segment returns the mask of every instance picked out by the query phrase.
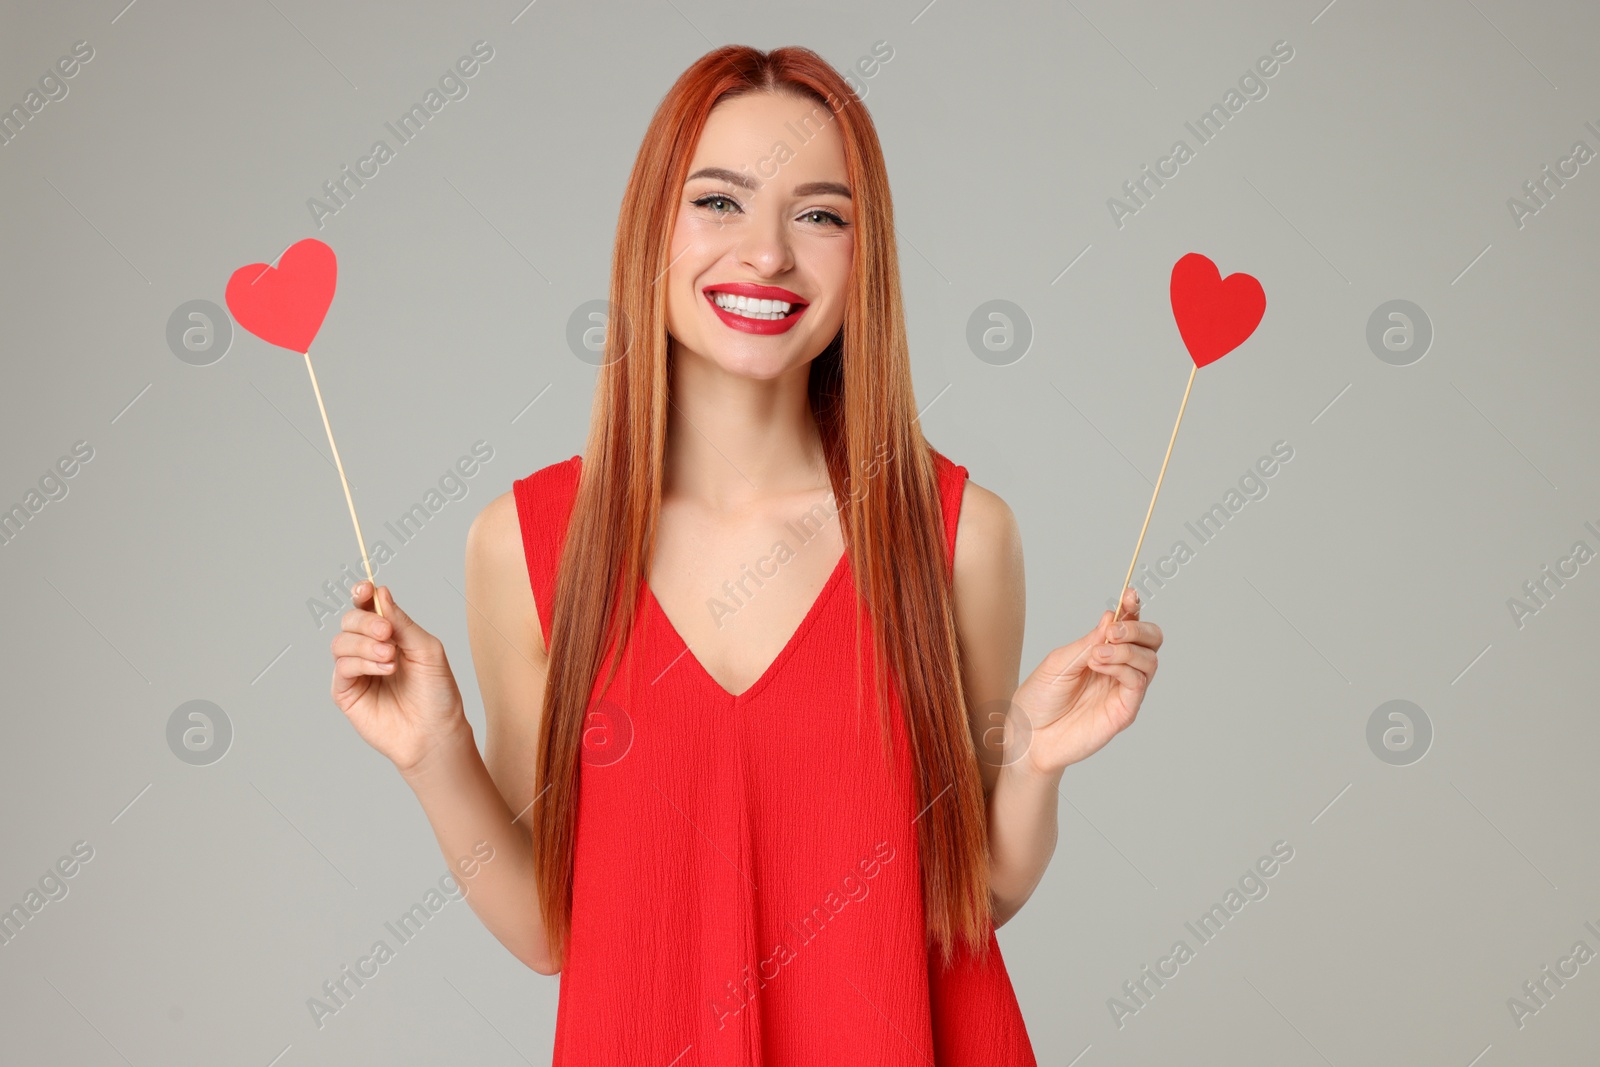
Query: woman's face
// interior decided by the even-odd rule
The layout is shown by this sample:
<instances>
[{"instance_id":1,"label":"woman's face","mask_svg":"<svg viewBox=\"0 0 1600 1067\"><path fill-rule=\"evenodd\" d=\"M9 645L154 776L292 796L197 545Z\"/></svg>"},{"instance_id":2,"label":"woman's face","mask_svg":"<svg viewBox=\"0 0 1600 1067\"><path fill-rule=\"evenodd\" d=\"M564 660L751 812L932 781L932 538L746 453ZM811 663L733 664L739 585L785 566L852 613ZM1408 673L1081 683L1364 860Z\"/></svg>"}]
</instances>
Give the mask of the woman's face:
<instances>
[{"instance_id":1,"label":"woman's face","mask_svg":"<svg viewBox=\"0 0 1600 1067\"><path fill-rule=\"evenodd\" d=\"M679 358L700 357L733 374L769 380L810 362L828 346L841 327L853 253L855 219L847 178L842 139L828 107L793 95L755 92L722 101L710 114L692 158L669 247L667 326ZM717 307L714 300L743 306Z\"/></svg>"}]
</instances>

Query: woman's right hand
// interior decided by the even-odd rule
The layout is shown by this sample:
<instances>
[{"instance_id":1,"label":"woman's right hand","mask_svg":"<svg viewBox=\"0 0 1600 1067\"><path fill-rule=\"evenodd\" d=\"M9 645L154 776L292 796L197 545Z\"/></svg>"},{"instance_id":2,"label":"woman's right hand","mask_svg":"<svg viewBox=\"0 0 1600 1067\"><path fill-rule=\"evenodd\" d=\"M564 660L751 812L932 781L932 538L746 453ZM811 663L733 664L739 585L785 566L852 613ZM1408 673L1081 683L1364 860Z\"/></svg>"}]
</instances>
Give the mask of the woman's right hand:
<instances>
[{"instance_id":1,"label":"woman's right hand","mask_svg":"<svg viewBox=\"0 0 1600 1067\"><path fill-rule=\"evenodd\" d=\"M332 640L334 667L331 696L364 740L393 762L402 773L412 772L439 746L468 728L461 695L441 642L417 624L395 604L388 587L377 588L385 614L371 610L372 582L360 581L352 591L352 607L343 617L341 630Z\"/></svg>"}]
</instances>

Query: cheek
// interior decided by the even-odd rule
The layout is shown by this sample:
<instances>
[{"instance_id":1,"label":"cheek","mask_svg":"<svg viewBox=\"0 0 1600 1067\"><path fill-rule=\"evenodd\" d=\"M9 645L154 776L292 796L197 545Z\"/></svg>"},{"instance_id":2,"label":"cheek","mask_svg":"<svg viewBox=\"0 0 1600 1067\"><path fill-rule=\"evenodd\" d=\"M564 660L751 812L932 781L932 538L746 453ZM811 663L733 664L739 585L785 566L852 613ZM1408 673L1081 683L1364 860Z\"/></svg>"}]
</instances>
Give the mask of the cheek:
<instances>
[{"instance_id":1,"label":"cheek","mask_svg":"<svg viewBox=\"0 0 1600 1067\"><path fill-rule=\"evenodd\" d=\"M836 278L836 284L841 291L848 288L854 261L854 236L847 236L840 239L829 249L828 268L831 277Z\"/></svg>"},{"instance_id":2,"label":"cheek","mask_svg":"<svg viewBox=\"0 0 1600 1067\"><path fill-rule=\"evenodd\" d=\"M847 240L841 240L833 247L829 248L826 255L817 265L818 276L826 279L832 296L829 318L843 321L844 307L849 298L852 279L853 255L853 244Z\"/></svg>"},{"instance_id":3,"label":"cheek","mask_svg":"<svg viewBox=\"0 0 1600 1067\"><path fill-rule=\"evenodd\" d=\"M664 309L666 330L677 340L689 343L705 340L704 333L709 327L704 308L705 299L696 289L697 282L706 280L704 265L685 268L692 255L678 262L664 283L668 286Z\"/></svg>"},{"instance_id":4,"label":"cheek","mask_svg":"<svg viewBox=\"0 0 1600 1067\"><path fill-rule=\"evenodd\" d=\"M691 289L692 281L686 278L669 276L667 300L665 310L667 331L676 337L681 337L682 333L692 321L694 306L692 301L696 298Z\"/></svg>"},{"instance_id":5,"label":"cheek","mask_svg":"<svg viewBox=\"0 0 1600 1067\"><path fill-rule=\"evenodd\" d=\"M686 317L693 314L696 300L700 299L695 289L696 280L701 277L706 269L706 261L702 252L703 242L692 232L692 228L680 223L674 230L673 239L668 248L668 261L671 265L663 281L667 288L666 303L667 329L675 330L683 326Z\"/></svg>"}]
</instances>

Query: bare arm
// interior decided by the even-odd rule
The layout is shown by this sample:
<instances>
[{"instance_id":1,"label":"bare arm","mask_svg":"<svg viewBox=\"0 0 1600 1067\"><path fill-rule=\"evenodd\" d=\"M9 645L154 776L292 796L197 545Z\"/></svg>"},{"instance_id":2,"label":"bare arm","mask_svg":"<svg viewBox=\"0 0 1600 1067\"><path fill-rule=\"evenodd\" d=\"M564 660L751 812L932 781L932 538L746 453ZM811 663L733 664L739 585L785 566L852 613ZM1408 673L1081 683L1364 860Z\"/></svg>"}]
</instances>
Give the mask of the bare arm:
<instances>
[{"instance_id":1,"label":"bare arm","mask_svg":"<svg viewBox=\"0 0 1600 1067\"><path fill-rule=\"evenodd\" d=\"M961 642L963 680L986 793L991 858L990 879L997 928L1014 916L1033 892L1052 858L1058 835L1057 808L1060 773L1038 775L1018 751L1029 735L1023 717L1009 703L1018 686L1025 614L1025 583L1021 541L1014 514L999 496L968 479L965 487L954 553L954 602L957 632Z\"/></svg>"},{"instance_id":2,"label":"bare arm","mask_svg":"<svg viewBox=\"0 0 1600 1067\"><path fill-rule=\"evenodd\" d=\"M465 574L470 649L485 711L485 742L481 761L472 752L462 765L466 777L438 783L442 788L483 790L485 808L491 808L514 843L514 862L492 893L483 893L474 908L486 925L520 959L542 974L556 974L538 901L529 817L535 799L534 774L548 659L528 574L514 495L508 490L484 507L468 532Z\"/></svg>"},{"instance_id":3,"label":"bare arm","mask_svg":"<svg viewBox=\"0 0 1600 1067\"><path fill-rule=\"evenodd\" d=\"M1135 588L1123 588L1121 621L1112 626L1113 612L1106 609L1095 627L1076 640L1052 649L1020 686L1017 679L1025 609L1022 553L1014 516L999 497L967 481L955 552L954 602L958 635L963 645L963 672L988 798L991 885L997 927L1017 913L1041 880L1056 846L1059 785L1066 767L1094 754L1134 720L1156 671L1164 635L1159 625L1142 618Z\"/></svg>"},{"instance_id":4,"label":"bare arm","mask_svg":"<svg viewBox=\"0 0 1600 1067\"><path fill-rule=\"evenodd\" d=\"M520 960L539 973L555 974L538 902L531 838L522 817L531 805L533 756L537 741L547 655L537 620L511 491L490 502L476 518L467 537L466 586L469 640L486 712L487 759L480 754L441 644L395 605L387 587L379 587L385 617L371 610L371 583L360 582L353 593L355 603L333 644L336 661L334 699L367 741L392 760L418 798L467 901L488 930Z\"/></svg>"}]
</instances>

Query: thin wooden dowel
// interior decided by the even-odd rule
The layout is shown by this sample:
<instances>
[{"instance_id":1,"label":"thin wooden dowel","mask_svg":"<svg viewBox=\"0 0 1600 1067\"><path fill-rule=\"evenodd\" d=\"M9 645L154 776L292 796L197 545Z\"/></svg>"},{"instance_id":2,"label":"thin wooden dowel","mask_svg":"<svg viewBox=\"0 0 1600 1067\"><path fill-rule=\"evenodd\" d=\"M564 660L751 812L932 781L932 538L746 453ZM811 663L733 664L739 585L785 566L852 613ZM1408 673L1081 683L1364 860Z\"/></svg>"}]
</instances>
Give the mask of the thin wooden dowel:
<instances>
[{"instance_id":1,"label":"thin wooden dowel","mask_svg":"<svg viewBox=\"0 0 1600 1067\"><path fill-rule=\"evenodd\" d=\"M341 481L358 541L368 581L373 584L373 605L379 615L383 617L383 610L376 594L376 586L346 476L344 472L308 350L304 355L319 408Z\"/></svg>"},{"instance_id":2,"label":"thin wooden dowel","mask_svg":"<svg viewBox=\"0 0 1600 1067\"><path fill-rule=\"evenodd\" d=\"M1198 366L1191 367L1191 374L1183 398L1151 500L1128 571L1117 598L1117 609L1112 622L1113 626L1121 618L1123 595L1128 586L1135 567L1168 463Z\"/></svg>"}]
</instances>

